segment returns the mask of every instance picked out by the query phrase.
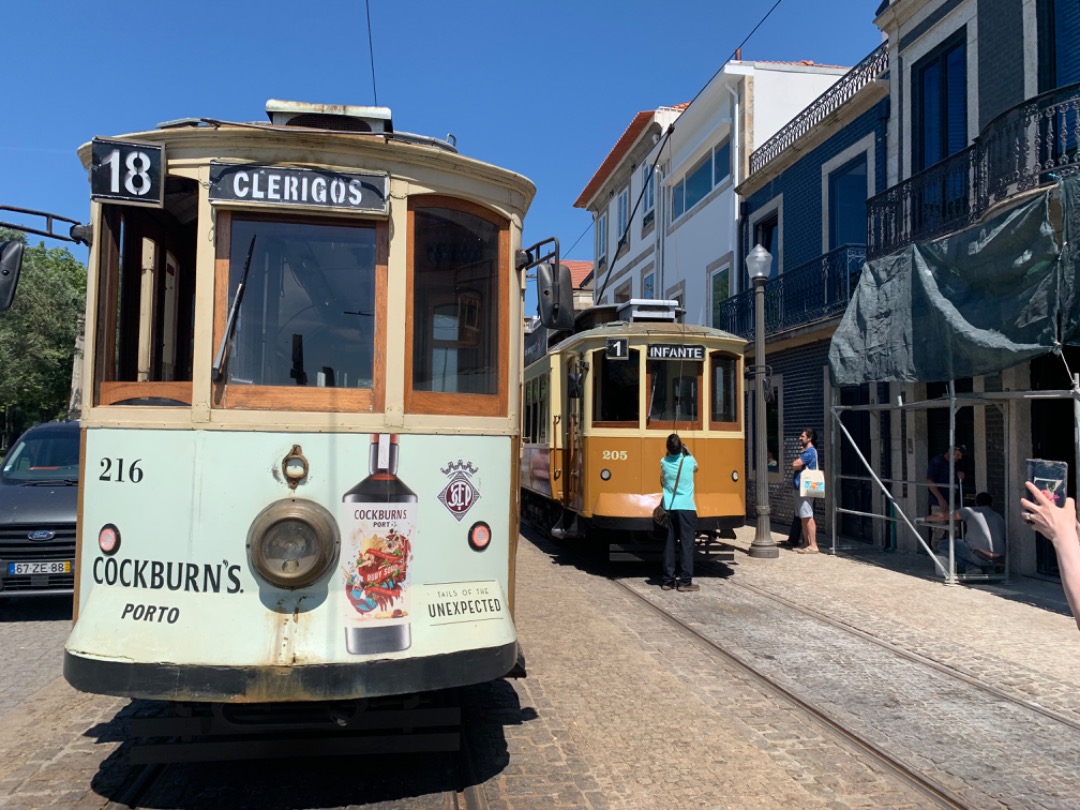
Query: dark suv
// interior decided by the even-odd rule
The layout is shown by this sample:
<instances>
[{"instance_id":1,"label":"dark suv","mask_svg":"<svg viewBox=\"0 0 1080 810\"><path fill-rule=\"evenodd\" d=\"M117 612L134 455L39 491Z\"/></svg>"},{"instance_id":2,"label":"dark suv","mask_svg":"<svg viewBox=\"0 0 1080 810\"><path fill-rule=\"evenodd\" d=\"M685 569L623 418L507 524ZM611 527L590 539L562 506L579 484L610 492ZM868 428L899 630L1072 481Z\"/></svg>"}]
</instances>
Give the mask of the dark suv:
<instances>
[{"instance_id":1,"label":"dark suv","mask_svg":"<svg viewBox=\"0 0 1080 810\"><path fill-rule=\"evenodd\" d=\"M68 594L73 592L74 578L80 435L78 421L40 424L26 431L0 461L0 598L14 596Z\"/></svg>"}]
</instances>

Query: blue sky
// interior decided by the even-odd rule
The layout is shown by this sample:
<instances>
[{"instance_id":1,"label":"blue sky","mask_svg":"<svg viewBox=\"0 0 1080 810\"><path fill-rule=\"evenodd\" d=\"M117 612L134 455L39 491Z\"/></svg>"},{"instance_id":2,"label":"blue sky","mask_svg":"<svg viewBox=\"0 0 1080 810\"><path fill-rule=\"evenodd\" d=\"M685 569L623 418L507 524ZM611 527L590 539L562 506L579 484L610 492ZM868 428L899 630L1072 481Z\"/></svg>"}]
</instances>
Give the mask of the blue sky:
<instances>
[{"instance_id":1,"label":"blue sky","mask_svg":"<svg viewBox=\"0 0 1080 810\"><path fill-rule=\"evenodd\" d=\"M259 0L186 0L180 3L116 0L93 4L71 0L34 0L5 7L5 45L0 51L5 100L0 129L0 204L47 211L83 221L89 210L88 184L75 150L94 136L113 136L152 128L159 122L188 116L264 121L267 98L364 105L376 103L393 109L395 129L439 137L455 134L460 152L525 174L539 191L526 220L526 243L556 235L566 258L592 260L592 239L589 215L572 205L635 112L691 100L773 5L776 0L689 0L597 2L593 0L463 0L457 3L390 0ZM872 18L880 0L783 0L743 48L743 58L853 65L881 42ZM368 6L374 35L374 92L367 29ZM86 248L72 246L72 253L85 262ZM0 211L0 222L19 219ZM526 306L536 308L531 290Z\"/></svg>"}]
</instances>

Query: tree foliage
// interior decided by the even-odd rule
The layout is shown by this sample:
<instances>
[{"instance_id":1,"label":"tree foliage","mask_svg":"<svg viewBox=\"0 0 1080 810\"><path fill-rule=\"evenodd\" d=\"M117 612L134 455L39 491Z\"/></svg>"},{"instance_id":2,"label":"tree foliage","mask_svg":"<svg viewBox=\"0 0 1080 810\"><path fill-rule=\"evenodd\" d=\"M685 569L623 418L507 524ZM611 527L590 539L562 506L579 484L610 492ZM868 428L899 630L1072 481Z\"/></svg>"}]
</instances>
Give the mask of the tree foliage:
<instances>
[{"instance_id":1,"label":"tree foliage","mask_svg":"<svg viewBox=\"0 0 1080 810\"><path fill-rule=\"evenodd\" d=\"M13 305L9 311L0 316L0 409L5 415L3 427L7 437L0 437L0 445L8 445L24 429L35 423L64 416L67 411L79 321L84 309L86 284L86 268L65 248L47 248L43 242L35 246L28 245L24 253L22 271ZM27 244L26 236L20 232L0 228L0 241L17 240Z\"/></svg>"}]
</instances>

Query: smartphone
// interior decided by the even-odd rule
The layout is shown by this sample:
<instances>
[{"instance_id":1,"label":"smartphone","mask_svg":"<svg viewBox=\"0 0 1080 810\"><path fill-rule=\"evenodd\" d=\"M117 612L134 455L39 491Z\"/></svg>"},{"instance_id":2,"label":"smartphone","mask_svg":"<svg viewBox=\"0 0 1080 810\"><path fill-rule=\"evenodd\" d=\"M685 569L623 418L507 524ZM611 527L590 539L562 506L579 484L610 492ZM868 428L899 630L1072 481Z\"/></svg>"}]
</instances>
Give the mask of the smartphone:
<instances>
[{"instance_id":1,"label":"smartphone","mask_svg":"<svg viewBox=\"0 0 1080 810\"><path fill-rule=\"evenodd\" d=\"M1065 504L1068 475L1068 462L1028 458L1026 462L1027 470L1027 480L1034 483L1036 487L1050 494L1053 498L1056 505L1060 507Z\"/></svg>"}]
</instances>

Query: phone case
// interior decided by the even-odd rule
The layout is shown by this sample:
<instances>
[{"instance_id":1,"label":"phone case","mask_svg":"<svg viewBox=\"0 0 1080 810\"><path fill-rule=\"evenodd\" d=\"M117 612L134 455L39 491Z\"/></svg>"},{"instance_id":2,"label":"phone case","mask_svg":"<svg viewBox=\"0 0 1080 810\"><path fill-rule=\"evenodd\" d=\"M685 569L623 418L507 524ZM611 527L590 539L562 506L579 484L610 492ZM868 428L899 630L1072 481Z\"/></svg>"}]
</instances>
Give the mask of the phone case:
<instances>
[{"instance_id":1,"label":"phone case","mask_svg":"<svg viewBox=\"0 0 1080 810\"><path fill-rule=\"evenodd\" d=\"M1057 506L1064 506L1065 500L1068 475L1068 462L1039 459L1027 459L1027 480L1035 484L1038 488L1047 492L1052 495Z\"/></svg>"}]
</instances>

